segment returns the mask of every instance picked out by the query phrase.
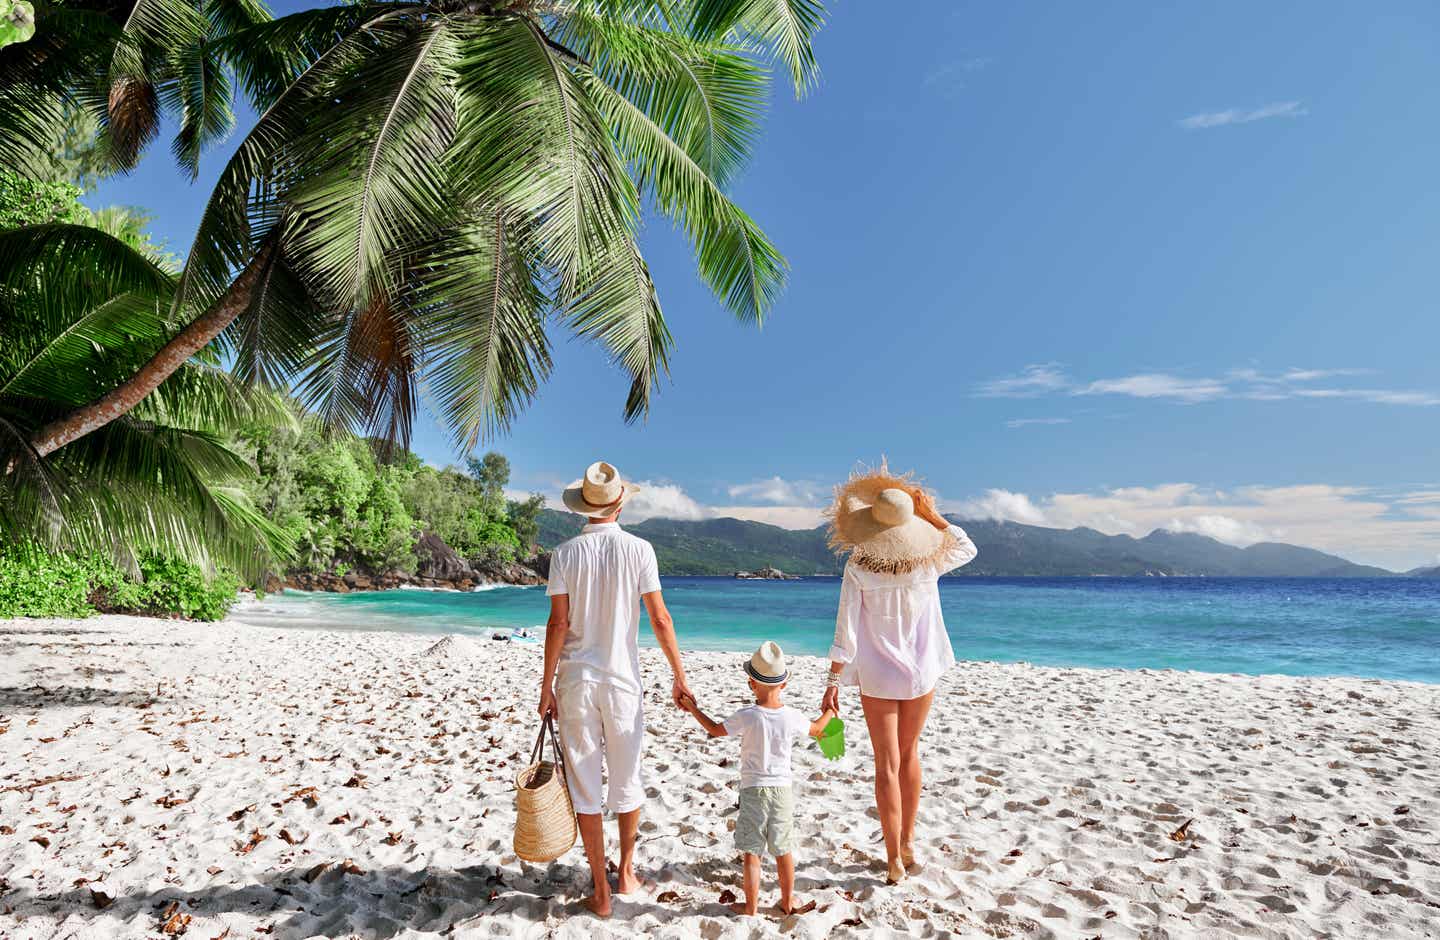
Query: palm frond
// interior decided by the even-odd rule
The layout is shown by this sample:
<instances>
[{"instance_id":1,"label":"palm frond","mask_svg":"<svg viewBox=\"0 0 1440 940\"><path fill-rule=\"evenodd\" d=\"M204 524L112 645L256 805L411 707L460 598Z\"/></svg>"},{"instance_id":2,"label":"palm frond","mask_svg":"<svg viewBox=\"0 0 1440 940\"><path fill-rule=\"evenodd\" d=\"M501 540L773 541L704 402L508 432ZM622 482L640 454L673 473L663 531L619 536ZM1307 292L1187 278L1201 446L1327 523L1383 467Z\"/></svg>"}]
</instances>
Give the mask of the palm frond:
<instances>
[{"instance_id":1,"label":"palm frond","mask_svg":"<svg viewBox=\"0 0 1440 940\"><path fill-rule=\"evenodd\" d=\"M276 390L284 388L301 372L327 322L325 310L315 302L304 282L290 265L282 248L277 246L270 254L244 309L222 335L220 345L232 355L234 376L242 383L257 384Z\"/></svg>"},{"instance_id":2,"label":"palm frond","mask_svg":"<svg viewBox=\"0 0 1440 940\"><path fill-rule=\"evenodd\" d=\"M212 40L203 39L183 46L176 54L172 63L174 78L164 88L162 92L171 109L179 114L180 126L172 144L172 150L177 162L192 180L198 177L199 163L202 151L225 138L234 127L235 117L231 107L232 91L228 72Z\"/></svg>"},{"instance_id":3,"label":"palm frond","mask_svg":"<svg viewBox=\"0 0 1440 940\"><path fill-rule=\"evenodd\" d=\"M398 290L388 261L448 212L443 159L452 137L455 107L451 72L455 43L447 18L434 16L418 24L397 20L371 29L373 52L330 93L346 105L333 119L316 125L291 144L296 160L304 165L303 176L285 194L285 202L301 221L292 240L297 267L328 306L366 308L374 297L393 297Z\"/></svg>"},{"instance_id":4,"label":"palm frond","mask_svg":"<svg viewBox=\"0 0 1440 940\"><path fill-rule=\"evenodd\" d=\"M755 146L764 105L768 77L764 69L738 49L716 41L704 41L623 17L596 13L582 8L568 13L561 19L557 38L583 55L592 71L628 99L685 150L706 175L722 188L736 178Z\"/></svg>"},{"instance_id":5,"label":"palm frond","mask_svg":"<svg viewBox=\"0 0 1440 940\"><path fill-rule=\"evenodd\" d=\"M658 388L661 378L668 373L668 359L673 340L664 319L648 268L633 238L616 239L594 258L591 266L585 273L586 292L564 311L566 322L582 337L596 341L610 350L613 360L632 377L624 413L626 421L637 420L648 413L651 393Z\"/></svg>"},{"instance_id":6,"label":"palm frond","mask_svg":"<svg viewBox=\"0 0 1440 940\"><path fill-rule=\"evenodd\" d=\"M378 294L365 307L335 316L330 329L321 336L297 389L297 396L304 406L314 409L324 424L407 445L416 404L420 343L416 334L420 321L398 302Z\"/></svg>"},{"instance_id":7,"label":"palm frond","mask_svg":"<svg viewBox=\"0 0 1440 940\"><path fill-rule=\"evenodd\" d=\"M695 250L701 277L734 314L745 320L762 321L784 287L786 266L783 258L752 219L730 201L684 150L640 109L591 73L581 71L580 77L588 91L609 122L633 172L662 210L684 228Z\"/></svg>"},{"instance_id":8,"label":"palm frond","mask_svg":"<svg viewBox=\"0 0 1440 940\"><path fill-rule=\"evenodd\" d=\"M731 35L755 41L772 51L789 68L797 95L803 95L818 79L818 71L811 40L824 22L824 6L819 0L696 0L692 8L691 33L701 39L715 39Z\"/></svg>"},{"instance_id":9,"label":"palm frond","mask_svg":"<svg viewBox=\"0 0 1440 940\"><path fill-rule=\"evenodd\" d=\"M252 192L257 188L272 190L277 180L293 169L288 156L290 144L324 111L316 106L324 92L370 50L369 31L410 8L406 4L364 9L367 15L352 19L343 35L306 65L265 110L225 166L207 202L174 295L173 309L204 309L225 291L232 271L244 266L259 239L269 233L252 231L250 212ZM281 20L254 28L259 32L285 22Z\"/></svg>"},{"instance_id":10,"label":"palm frond","mask_svg":"<svg viewBox=\"0 0 1440 940\"><path fill-rule=\"evenodd\" d=\"M430 352L426 383L441 417L453 433L456 450L468 452L485 439L508 428L516 416L528 405L552 367L543 319L546 302L532 258L537 251L525 224L501 207L471 213L474 219L441 236L421 254L424 264L416 264L416 306L425 320L424 332Z\"/></svg>"},{"instance_id":11,"label":"palm frond","mask_svg":"<svg viewBox=\"0 0 1440 940\"><path fill-rule=\"evenodd\" d=\"M475 23L463 38L459 67L459 123L451 159L469 197L505 206L526 224L534 224L535 241L548 267L556 272L559 304L566 305L585 290L582 274L613 235L633 233L639 215L638 193L613 147L605 122L573 73L534 21L520 17Z\"/></svg>"}]
</instances>

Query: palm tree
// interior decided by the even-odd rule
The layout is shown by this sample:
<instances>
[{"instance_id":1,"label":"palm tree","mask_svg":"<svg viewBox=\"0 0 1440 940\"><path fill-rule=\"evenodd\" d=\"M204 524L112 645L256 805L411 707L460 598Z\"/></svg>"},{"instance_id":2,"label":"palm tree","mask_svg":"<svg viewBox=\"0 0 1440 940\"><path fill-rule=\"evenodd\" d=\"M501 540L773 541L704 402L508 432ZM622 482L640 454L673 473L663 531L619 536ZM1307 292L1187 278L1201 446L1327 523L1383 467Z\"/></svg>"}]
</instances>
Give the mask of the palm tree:
<instances>
[{"instance_id":1,"label":"palm tree","mask_svg":"<svg viewBox=\"0 0 1440 940\"><path fill-rule=\"evenodd\" d=\"M630 378L626 420L643 417L666 370L672 340L637 240L645 201L677 224L692 242L700 276L738 318L759 324L783 287L786 263L758 225L724 194L754 145L767 82L763 56L779 56L802 91L816 76L810 42L823 10L815 0L397 0L310 10L235 30L216 44L215 55L232 67L261 116L219 176L174 292L170 317L184 326L127 380L35 431L33 452L45 456L127 413L197 353L218 341L243 380L296 386L303 401L333 424L406 441L422 378L460 448L510 425L551 369L547 328L554 324L602 345Z\"/></svg>"},{"instance_id":2,"label":"palm tree","mask_svg":"<svg viewBox=\"0 0 1440 940\"><path fill-rule=\"evenodd\" d=\"M215 366L194 360L175 372L137 407L49 458L41 458L27 443L37 427L80 404L135 368L174 327L166 320L176 280L137 249L93 226L54 223L0 233L0 312L6 343L0 349L0 527L10 544L31 544L58 551L104 551L133 569L141 552L158 551L205 563L220 562L253 579L292 551L289 538L252 508L241 485L254 474L244 456L227 443L231 430L250 420L289 421L288 412L270 395L246 391Z\"/></svg>"},{"instance_id":3,"label":"palm tree","mask_svg":"<svg viewBox=\"0 0 1440 940\"><path fill-rule=\"evenodd\" d=\"M233 130L233 68L222 52L222 41L236 31L270 19L260 0L139 0L119 4L106 0L70 0L39 5L35 38L0 50L0 162L35 178L49 178L57 169L53 146L70 125L97 126L102 164L110 171L132 170L168 115L178 127L171 147L178 162L194 179L202 150Z\"/></svg>"}]
</instances>

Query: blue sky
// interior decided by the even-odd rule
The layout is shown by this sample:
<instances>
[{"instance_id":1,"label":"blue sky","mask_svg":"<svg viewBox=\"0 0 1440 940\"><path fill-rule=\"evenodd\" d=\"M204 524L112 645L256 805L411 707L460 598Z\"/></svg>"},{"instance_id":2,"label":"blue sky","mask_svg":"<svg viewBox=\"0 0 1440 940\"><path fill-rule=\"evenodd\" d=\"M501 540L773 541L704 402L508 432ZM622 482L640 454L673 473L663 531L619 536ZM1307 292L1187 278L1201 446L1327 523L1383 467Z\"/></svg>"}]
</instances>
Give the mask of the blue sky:
<instances>
[{"instance_id":1,"label":"blue sky","mask_svg":"<svg viewBox=\"0 0 1440 940\"><path fill-rule=\"evenodd\" d=\"M793 267L787 291L763 330L736 324L698 283L685 241L658 219L642 241L679 348L648 422L628 427L620 420L627 382L596 348L558 337L556 374L510 435L493 443L511 458L516 488L552 492L599 456L652 485L633 515L733 515L812 526L829 487L861 459L919 470L951 509L1023 521L1142 535L1158 526L1204 532L1238 544L1277 538L1396 568L1440 561L1440 188L1433 183L1440 160L1440 9L1425 1L1380 4L1220 3L1208 5L912 2L899 17L890 3L837 3L816 45L824 79L803 102L778 84L757 157L734 193L780 245ZM152 228L182 254L228 146L206 158L199 184L185 182L160 145L133 175L105 183L88 201L139 205L157 215ZM441 429L422 421L413 448L435 464L455 460Z\"/></svg>"}]
</instances>

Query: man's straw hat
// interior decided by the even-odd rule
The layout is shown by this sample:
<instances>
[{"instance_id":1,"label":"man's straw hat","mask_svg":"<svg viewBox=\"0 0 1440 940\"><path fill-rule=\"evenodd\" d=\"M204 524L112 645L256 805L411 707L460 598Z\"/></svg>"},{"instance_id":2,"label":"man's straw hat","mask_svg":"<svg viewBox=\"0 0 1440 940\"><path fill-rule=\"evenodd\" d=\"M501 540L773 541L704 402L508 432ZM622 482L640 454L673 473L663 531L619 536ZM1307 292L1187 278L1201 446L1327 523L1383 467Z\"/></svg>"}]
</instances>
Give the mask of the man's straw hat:
<instances>
[{"instance_id":1,"label":"man's straw hat","mask_svg":"<svg viewBox=\"0 0 1440 940\"><path fill-rule=\"evenodd\" d=\"M765 641L756 651L745 665L745 671L756 682L767 685L777 685L786 681L788 677L788 671L784 654L780 646L772 641Z\"/></svg>"},{"instance_id":2,"label":"man's straw hat","mask_svg":"<svg viewBox=\"0 0 1440 940\"><path fill-rule=\"evenodd\" d=\"M830 545L839 553L850 552L852 561L865 569L881 573L908 573L941 555L953 537L916 515L912 492L918 488L909 475L896 476L883 462L878 469L858 471L835 489L835 499L827 514L831 522Z\"/></svg>"},{"instance_id":3,"label":"man's straw hat","mask_svg":"<svg viewBox=\"0 0 1440 940\"><path fill-rule=\"evenodd\" d=\"M582 478L573 482L562 494L563 504L573 512L593 518L602 518L612 515L641 489L634 484L625 482L616 468L608 462L596 461L587 468Z\"/></svg>"}]
</instances>

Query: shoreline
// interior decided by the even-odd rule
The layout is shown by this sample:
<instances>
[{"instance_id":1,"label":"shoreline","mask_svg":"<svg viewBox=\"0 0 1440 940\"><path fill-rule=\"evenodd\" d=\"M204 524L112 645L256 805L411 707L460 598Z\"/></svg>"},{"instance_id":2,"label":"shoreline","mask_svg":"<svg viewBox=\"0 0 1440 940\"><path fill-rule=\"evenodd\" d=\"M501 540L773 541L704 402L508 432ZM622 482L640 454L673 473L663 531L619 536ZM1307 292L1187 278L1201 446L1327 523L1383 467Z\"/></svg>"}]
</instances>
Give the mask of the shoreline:
<instances>
[{"instance_id":1,"label":"shoreline","mask_svg":"<svg viewBox=\"0 0 1440 940\"><path fill-rule=\"evenodd\" d=\"M586 869L578 847L550 867L521 864L510 850L514 776L531 745L540 646L421 634L202 624L109 615L78 621L0 621L0 822L0 921L0 934L22 938L153 936L175 914L193 918L186 935L417 937L450 930L458 938L552 932L558 937L635 936L662 929L721 937L864 935L874 932L1008 936L1172 936L1425 935L1440 916L1440 686L1399 681L960 663L945 676L923 745L927 779L918 843L927 868L898 888L885 888L870 790L869 749L853 688L842 692L848 756L830 765L809 746L796 749L798 894L819 906L802 918L742 918L725 913L720 894L740 891L731 837L738 752L667 705L668 673L657 650L641 649L647 708L647 795L636 864L656 888L617 903L615 919L602 923L579 913ZM735 653L686 652L692 687L706 709L722 716L745 701ZM800 655L787 700L808 713L820 699L822 659ZM762 903L774 903L773 873L767 864ZM1187 839L1170 837L1189 818Z\"/></svg>"},{"instance_id":2,"label":"shoreline","mask_svg":"<svg viewBox=\"0 0 1440 940\"><path fill-rule=\"evenodd\" d=\"M1081 671L1210 676L1263 679L1272 677L1276 678L1343 679L1411 685L1427 688L1440 688L1440 681L1342 673L1324 673L1250 672L1177 667L1088 665L1079 663L1047 663L1024 659L995 659L963 658L956 655L960 663ZM310 625L300 622L303 618L285 624L248 622L243 619L245 609L267 603L248 593L231 611L222 623L235 623L254 628L318 632L331 631L346 634L371 632L431 639L454 635L491 645L490 633L522 628L538 632L542 640L545 627L543 617L532 623L515 622L509 625L492 625L471 629L464 626L447 630L435 630L371 627L341 628L325 621ZM416 591L460 595L503 589L533 589L536 585L497 584L468 591L412 587L393 589L398 592ZM686 637L682 634L680 640L682 653L717 653L748 657L754 649L685 646ZM286 588L285 591L306 597L342 596L332 592L308 591ZM639 637L642 650L655 650L643 620ZM824 659L813 654L797 653L795 657ZM717 576L716 580L729 582L730 578ZM361 593L372 595L379 592L370 591Z\"/></svg>"}]
</instances>

